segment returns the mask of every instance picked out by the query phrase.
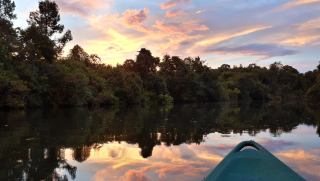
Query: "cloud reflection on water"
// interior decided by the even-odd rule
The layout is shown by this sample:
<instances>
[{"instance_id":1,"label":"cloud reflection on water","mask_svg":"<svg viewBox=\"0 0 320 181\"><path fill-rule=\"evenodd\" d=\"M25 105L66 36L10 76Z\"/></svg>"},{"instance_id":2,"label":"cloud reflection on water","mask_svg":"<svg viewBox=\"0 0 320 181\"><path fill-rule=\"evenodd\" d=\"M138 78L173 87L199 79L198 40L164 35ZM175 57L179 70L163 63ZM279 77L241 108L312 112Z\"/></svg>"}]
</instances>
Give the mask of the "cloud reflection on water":
<instances>
[{"instance_id":1,"label":"cloud reflection on water","mask_svg":"<svg viewBox=\"0 0 320 181\"><path fill-rule=\"evenodd\" d=\"M123 142L114 142L105 144L98 150L91 149L91 155L81 168L86 170L78 170L82 173L89 170L92 180L112 180L135 181L162 180L200 180L208 174L223 158L233 147L241 141L250 138L262 144L276 156L308 180L315 180L320 179L318 172L320 169L320 149L315 148L305 149L300 149L303 142L286 140L285 137L279 140L265 133L258 134L256 137L251 137L245 134L231 134L230 137L223 137L218 133L212 133L207 136L204 143L200 144L183 144L176 146L172 146L168 147L163 144L155 147L151 157L147 158L142 158L138 145L133 145ZM72 160L71 155L72 151L69 150L66 158ZM298 126L297 133L301 129L306 129L305 126ZM93 167L96 169L88 169Z\"/></svg>"}]
</instances>

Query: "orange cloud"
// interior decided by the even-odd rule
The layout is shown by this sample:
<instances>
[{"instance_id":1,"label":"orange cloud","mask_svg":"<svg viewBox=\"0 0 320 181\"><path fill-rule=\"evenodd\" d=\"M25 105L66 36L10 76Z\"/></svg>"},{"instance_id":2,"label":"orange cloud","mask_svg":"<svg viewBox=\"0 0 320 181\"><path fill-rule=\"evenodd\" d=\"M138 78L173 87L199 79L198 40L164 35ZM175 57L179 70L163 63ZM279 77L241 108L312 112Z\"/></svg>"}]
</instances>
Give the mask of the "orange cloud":
<instances>
[{"instance_id":1,"label":"orange cloud","mask_svg":"<svg viewBox=\"0 0 320 181\"><path fill-rule=\"evenodd\" d=\"M117 63L121 63L126 59L134 57L137 50L146 46L153 51L155 55L165 53L175 53L175 51L182 51L181 47L184 42L193 42L201 36L199 32L209 31L209 28L205 25L201 24L194 20L185 21L181 23L172 22L168 23L166 19L153 22L154 18L150 14L150 18L148 9L144 9L142 10L128 10L121 14L108 14L101 16L94 16L88 17L88 19L90 26L96 32L102 36L91 40L87 40L83 43L79 42L90 53L95 53L99 55L105 63L108 63L114 65Z\"/></svg>"},{"instance_id":2,"label":"orange cloud","mask_svg":"<svg viewBox=\"0 0 320 181\"><path fill-rule=\"evenodd\" d=\"M295 25L293 28L294 34L293 36L291 35L288 37L283 38L280 42L282 44L284 44L294 46L301 46L309 44L311 44L319 42L320 38L320 18L315 18L317 19L312 19L303 23Z\"/></svg>"},{"instance_id":3,"label":"orange cloud","mask_svg":"<svg viewBox=\"0 0 320 181\"><path fill-rule=\"evenodd\" d=\"M86 31L88 31L88 28L94 37L90 39L84 39L81 41L75 39L77 44L81 44L88 53L94 53L99 55L104 63L115 65L122 62L126 59L134 57L136 55L136 51L143 47L151 49L156 56L160 56L165 53L176 54L183 52L186 47L187 49L186 43L191 42L187 46L191 46L195 41L203 36L200 32L208 31L209 27L203 24L200 24L196 18L184 13L182 9L168 9L165 15L160 19L152 14L150 12L148 8L140 9L128 9L123 12L102 14L91 14L86 11L87 7L100 8L102 0L87 1L81 0L72 0L69 2L60 1L65 4L64 9L68 5L73 8L69 11L75 11L82 16L83 16L89 25ZM172 0L163 4L168 8L169 4L171 7L192 1L190 0ZM80 2L79 5L80 9L77 9L78 6L72 6L76 2ZM77 32L82 35L86 32L82 33L82 29ZM174 18L169 20L168 18Z\"/></svg>"},{"instance_id":4,"label":"orange cloud","mask_svg":"<svg viewBox=\"0 0 320 181\"><path fill-rule=\"evenodd\" d=\"M288 150L280 152L276 154L279 158L289 165L299 173L303 173L307 177L304 179L311 180L319 180L320 178L319 173L320 167L319 162L320 164L320 154L319 156L320 150L318 149L311 150L309 151L297 149L293 149L295 150Z\"/></svg>"},{"instance_id":5,"label":"orange cloud","mask_svg":"<svg viewBox=\"0 0 320 181\"><path fill-rule=\"evenodd\" d=\"M320 18L314 18L316 19L312 19L304 23L298 25L298 30L303 31L313 29L320 29Z\"/></svg>"},{"instance_id":6,"label":"orange cloud","mask_svg":"<svg viewBox=\"0 0 320 181\"><path fill-rule=\"evenodd\" d=\"M100 40L93 40L85 41L87 42L83 45L86 50L90 53L97 53L104 61L108 61L106 63L114 65L122 62L126 59L134 56L134 52L135 52L141 48L144 43L144 39L130 37L112 28L108 28L110 29L105 30L106 37Z\"/></svg>"},{"instance_id":7,"label":"orange cloud","mask_svg":"<svg viewBox=\"0 0 320 181\"><path fill-rule=\"evenodd\" d=\"M320 37L320 36L316 35L303 35L299 36L295 36L291 38L286 39L281 41L280 43L293 46L302 46L310 43L313 42L317 41Z\"/></svg>"},{"instance_id":8,"label":"orange cloud","mask_svg":"<svg viewBox=\"0 0 320 181\"><path fill-rule=\"evenodd\" d=\"M292 160L316 160L314 161L318 160L320 164L320 158L318 158L318 157L303 150L289 150L287 151L281 152L276 155L280 155L278 156L285 158Z\"/></svg>"},{"instance_id":9,"label":"orange cloud","mask_svg":"<svg viewBox=\"0 0 320 181\"><path fill-rule=\"evenodd\" d=\"M186 145L181 145L178 147L168 147L164 145L154 147L153 156L147 159L143 159L140 155L140 149L135 145L131 145L123 142L121 143L111 143L103 145L97 152L92 151L90 158L86 162L89 164L94 164L96 168L94 178L96 180L116 180L129 181L168 180L198 180L204 177L222 158L221 156L217 155L210 150L208 150L204 147L197 147L198 152L194 152L196 144Z\"/></svg>"},{"instance_id":10,"label":"orange cloud","mask_svg":"<svg viewBox=\"0 0 320 181\"><path fill-rule=\"evenodd\" d=\"M295 1L290 1L287 3L285 3L282 7L282 9L286 9L293 8L300 6L305 5L316 3L319 3L320 1L320 0L293 0Z\"/></svg>"}]
</instances>

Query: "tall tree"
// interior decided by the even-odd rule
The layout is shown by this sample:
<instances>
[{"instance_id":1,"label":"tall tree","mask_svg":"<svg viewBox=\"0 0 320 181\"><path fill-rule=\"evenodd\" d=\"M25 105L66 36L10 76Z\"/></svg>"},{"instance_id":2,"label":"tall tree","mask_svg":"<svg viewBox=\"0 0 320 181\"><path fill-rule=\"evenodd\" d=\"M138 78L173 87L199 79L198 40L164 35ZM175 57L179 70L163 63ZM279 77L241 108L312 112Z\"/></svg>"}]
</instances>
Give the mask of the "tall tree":
<instances>
[{"instance_id":1,"label":"tall tree","mask_svg":"<svg viewBox=\"0 0 320 181\"><path fill-rule=\"evenodd\" d=\"M157 68L158 67L160 62L159 58L157 58L153 57L150 51L144 48L142 48L137 56L136 62L135 63L135 67L136 71L140 73L140 75L145 75L151 73L155 73Z\"/></svg>"},{"instance_id":2,"label":"tall tree","mask_svg":"<svg viewBox=\"0 0 320 181\"><path fill-rule=\"evenodd\" d=\"M55 34L61 34L64 30L64 26L61 24L59 24L60 20L60 17L58 5L53 1L48 0L44 0L39 2L39 10L30 13L29 20L28 19L29 26L26 30L22 31L22 40L26 45L26 49L27 59L44 59L49 62L53 62L56 57L61 53L66 43L72 40L71 30L67 30L60 38L54 38L59 36ZM28 47L32 47L36 50L28 50Z\"/></svg>"},{"instance_id":3,"label":"tall tree","mask_svg":"<svg viewBox=\"0 0 320 181\"><path fill-rule=\"evenodd\" d=\"M12 20L16 18L16 16L14 13L15 7L15 3L10 0L0 0L0 55L3 57L7 57L11 55L15 51L17 43L17 35L16 31L13 27L13 25Z\"/></svg>"},{"instance_id":4,"label":"tall tree","mask_svg":"<svg viewBox=\"0 0 320 181\"><path fill-rule=\"evenodd\" d=\"M89 55L81 46L77 45L75 45L70 51L68 58L70 58L72 60L85 62L88 65L95 64L101 61L100 57L98 55L94 54Z\"/></svg>"},{"instance_id":5,"label":"tall tree","mask_svg":"<svg viewBox=\"0 0 320 181\"><path fill-rule=\"evenodd\" d=\"M70 50L69 57L70 58L76 60L80 60L78 61L84 60L89 57L88 53L86 53L82 47L78 45L76 45Z\"/></svg>"},{"instance_id":6,"label":"tall tree","mask_svg":"<svg viewBox=\"0 0 320 181\"><path fill-rule=\"evenodd\" d=\"M30 25L32 25L37 26L41 33L50 37L51 36L55 33L62 33L64 29L64 25L59 24L60 18L60 16L58 6L55 2L49 0L39 1L39 10L34 12L31 12L29 16L30 20L28 21Z\"/></svg>"}]
</instances>

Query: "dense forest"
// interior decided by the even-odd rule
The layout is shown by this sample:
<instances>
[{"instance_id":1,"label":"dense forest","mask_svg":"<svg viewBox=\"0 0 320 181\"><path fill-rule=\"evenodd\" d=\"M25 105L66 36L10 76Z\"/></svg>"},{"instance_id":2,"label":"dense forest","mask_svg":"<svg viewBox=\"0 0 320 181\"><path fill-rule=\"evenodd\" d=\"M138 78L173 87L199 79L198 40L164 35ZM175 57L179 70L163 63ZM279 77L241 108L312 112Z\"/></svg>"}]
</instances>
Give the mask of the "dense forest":
<instances>
[{"instance_id":1,"label":"dense forest","mask_svg":"<svg viewBox=\"0 0 320 181\"><path fill-rule=\"evenodd\" d=\"M166 55L162 58L154 57L149 50L142 48L134 60L126 60L123 64L113 67L109 65L102 64L98 55L89 55L84 49L77 45L72 48L67 56L62 55L65 44L72 40L71 30L65 30L64 25L60 24L59 8L54 1L46 0L39 2L39 9L30 13L27 28L14 28L13 21L16 17L14 13L15 5L11 0L0 0L0 108L7 108L48 107L67 106L96 106L145 104L167 105L173 103L183 103L229 101L235 102L246 101L261 101L279 103L298 101L306 101L311 104L320 103L320 64L315 70L304 73L300 73L293 67L276 62L267 67L260 67L255 64L251 64L247 67L239 66L222 65L216 69L210 68L198 57L194 58L188 57L183 59L177 56Z\"/></svg>"}]
</instances>

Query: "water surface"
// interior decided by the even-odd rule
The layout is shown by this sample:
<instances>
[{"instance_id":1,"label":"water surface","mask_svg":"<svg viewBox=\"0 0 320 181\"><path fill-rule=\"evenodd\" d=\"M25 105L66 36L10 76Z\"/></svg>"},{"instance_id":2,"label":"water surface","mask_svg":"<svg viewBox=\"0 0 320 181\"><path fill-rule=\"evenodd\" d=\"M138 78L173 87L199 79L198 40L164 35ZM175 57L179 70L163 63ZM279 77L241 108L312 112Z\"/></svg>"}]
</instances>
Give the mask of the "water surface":
<instances>
[{"instance_id":1,"label":"water surface","mask_svg":"<svg viewBox=\"0 0 320 181\"><path fill-rule=\"evenodd\" d=\"M19 111L0 112L0 180L14 179L21 180L59 179L80 180L200 180L210 172L237 143L246 140L254 140L265 147L276 156L305 178L309 180L320 180L320 132L319 128L320 118L319 111L301 105L279 106L270 106L262 104L247 104L239 105L223 104L187 105L170 108L145 108L137 107L122 109L95 109L91 110L83 108L71 109Z\"/></svg>"}]
</instances>

